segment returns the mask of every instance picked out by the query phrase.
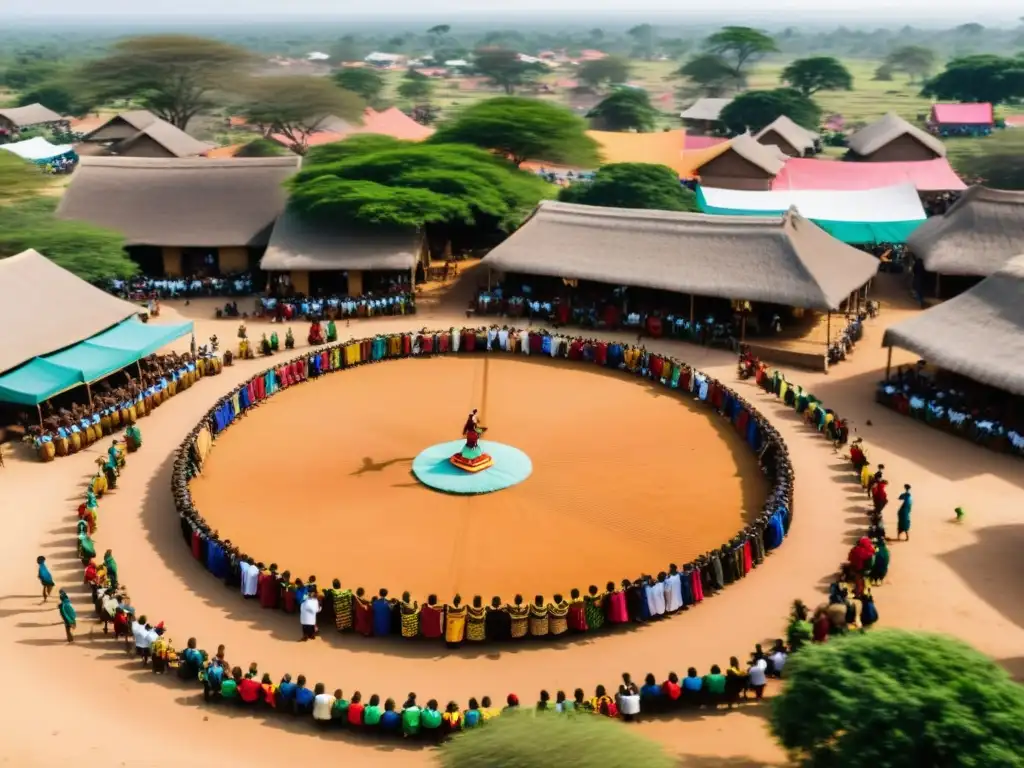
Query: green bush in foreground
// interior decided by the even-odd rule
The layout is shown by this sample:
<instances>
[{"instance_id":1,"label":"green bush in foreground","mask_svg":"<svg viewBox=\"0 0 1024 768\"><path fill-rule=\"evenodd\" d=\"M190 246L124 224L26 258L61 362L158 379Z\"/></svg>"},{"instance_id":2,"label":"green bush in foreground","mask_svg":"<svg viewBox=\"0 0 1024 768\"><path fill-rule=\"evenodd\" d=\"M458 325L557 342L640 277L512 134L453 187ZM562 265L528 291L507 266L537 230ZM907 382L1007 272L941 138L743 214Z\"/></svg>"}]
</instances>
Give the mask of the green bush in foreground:
<instances>
[{"instance_id":1,"label":"green bush in foreground","mask_svg":"<svg viewBox=\"0 0 1024 768\"><path fill-rule=\"evenodd\" d=\"M505 713L483 726L459 735L440 751L443 768L599 768L671 768L675 763L657 744L641 736L622 723L591 714L562 714L526 711L514 714Z\"/></svg>"}]
</instances>

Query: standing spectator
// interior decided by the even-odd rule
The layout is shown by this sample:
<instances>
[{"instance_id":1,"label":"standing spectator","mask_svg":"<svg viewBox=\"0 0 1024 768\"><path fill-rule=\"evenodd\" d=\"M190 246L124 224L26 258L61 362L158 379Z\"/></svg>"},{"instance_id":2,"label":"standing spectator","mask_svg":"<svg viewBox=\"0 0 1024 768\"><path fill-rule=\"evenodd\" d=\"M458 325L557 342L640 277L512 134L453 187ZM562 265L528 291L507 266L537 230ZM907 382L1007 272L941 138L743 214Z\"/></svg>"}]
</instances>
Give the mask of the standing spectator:
<instances>
[{"instance_id":1,"label":"standing spectator","mask_svg":"<svg viewBox=\"0 0 1024 768\"><path fill-rule=\"evenodd\" d=\"M768 658L769 665L768 670L770 676L776 678L780 678L788 656L783 640L777 639L771 654Z\"/></svg>"},{"instance_id":2,"label":"standing spectator","mask_svg":"<svg viewBox=\"0 0 1024 768\"><path fill-rule=\"evenodd\" d=\"M909 532L911 525L912 500L911 487L909 484L904 484L904 492L898 497L901 502L897 515L897 542L902 534L905 536L906 541L909 541Z\"/></svg>"},{"instance_id":3,"label":"standing spectator","mask_svg":"<svg viewBox=\"0 0 1024 768\"><path fill-rule=\"evenodd\" d=\"M548 711L550 704L550 694L545 690L540 690L539 699L536 706L537 711Z\"/></svg>"},{"instance_id":4,"label":"standing spectator","mask_svg":"<svg viewBox=\"0 0 1024 768\"><path fill-rule=\"evenodd\" d=\"M322 610L318 599L314 591L307 591L300 604L299 614L302 631L302 636L301 641L305 641L316 638L317 614Z\"/></svg>"},{"instance_id":5,"label":"standing spectator","mask_svg":"<svg viewBox=\"0 0 1024 768\"><path fill-rule=\"evenodd\" d=\"M67 595L64 590L59 590L59 603L58 610L65 628L67 643L74 643L74 632L77 626L77 619L76 612Z\"/></svg>"},{"instance_id":6,"label":"standing spectator","mask_svg":"<svg viewBox=\"0 0 1024 768\"><path fill-rule=\"evenodd\" d=\"M748 669L748 673L749 687L754 690L756 699L762 699L765 686L766 686L766 675L767 661L762 658L753 661Z\"/></svg>"},{"instance_id":7,"label":"standing spectator","mask_svg":"<svg viewBox=\"0 0 1024 768\"><path fill-rule=\"evenodd\" d=\"M136 651L136 655L142 659L143 667L147 664L150 653L151 643L149 636L149 631L153 628L146 623L146 616L140 616L138 620L132 623L132 630Z\"/></svg>"},{"instance_id":8,"label":"standing spectator","mask_svg":"<svg viewBox=\"0 0 1024 768\"><path fill-rule=\"evenodd\" d=\"M45 563L46 559L43 555L37 556L37 575L42 587L42 603L46 602L55 585L51 574Z\"/></svg>"}]
</instances>

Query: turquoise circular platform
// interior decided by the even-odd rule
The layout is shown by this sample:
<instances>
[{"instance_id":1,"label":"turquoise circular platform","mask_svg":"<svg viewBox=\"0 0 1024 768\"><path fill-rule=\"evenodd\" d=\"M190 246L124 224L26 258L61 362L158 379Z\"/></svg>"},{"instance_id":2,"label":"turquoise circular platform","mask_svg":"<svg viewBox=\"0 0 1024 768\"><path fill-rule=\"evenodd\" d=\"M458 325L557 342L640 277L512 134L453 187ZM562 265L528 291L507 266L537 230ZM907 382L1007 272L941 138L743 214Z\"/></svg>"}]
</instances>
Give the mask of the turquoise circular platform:
<instances>
[{"instance_id":1,"label":"turquoise circular platform","mask_svg":"<svg viewBox=\"0 0 1024 768\"><path fill-rule=\"evenodd\" d=\"M476 473L467 472L451 464L450 457L461 451L466 441L461 439L431 446L420 453L412 462L412 470L417 479L425 485L436 490L448 493L469 495L495 492L515 485L527 479L532 472L532 463L528 455L516 448L496 442L480 440L478 444L482 450L493 458L494 465Z\"/></svg>"}]
</instances>

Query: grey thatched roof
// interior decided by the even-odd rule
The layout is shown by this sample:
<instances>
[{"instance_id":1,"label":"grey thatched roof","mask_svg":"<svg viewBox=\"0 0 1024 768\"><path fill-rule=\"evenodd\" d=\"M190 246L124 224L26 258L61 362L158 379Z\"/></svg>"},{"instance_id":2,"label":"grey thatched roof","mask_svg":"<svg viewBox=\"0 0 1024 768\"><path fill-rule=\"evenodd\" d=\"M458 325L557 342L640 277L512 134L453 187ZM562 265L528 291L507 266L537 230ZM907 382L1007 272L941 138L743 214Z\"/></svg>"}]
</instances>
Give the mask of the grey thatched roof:
<instances>
[{"instance_id":1,"label":"grey thatched roof","mask_svg":"<svg viewBox=\"0 0 1024 768\"><path fill-rule=\"evenodd\" d=\"M681 119L685 120L704 121L718 121L722 110L734 100L730 98L701 98L680 114Z\"/></svg>"},{"instance_id":2,"label":"grey thatched roof","mask_svg":"<svg viewBox=\"0 0 1024 768\"><path fill-rule=\"evenodd\" d=\"M160 118L146 110L133 110L119 113L91 131L82 138L84 142L109 140L105 135L112 126L116 126L121 123L125 123L136 131L141 131Z\"/></svg>"},{"instance_id":3,"label":"grey thatched roof","mask_svg":"<svg viewBox=\"0 0 1024 768\"><path fill-rule=\"evenodd\" d=\"M1017 256L968 291L888 328L883 336L883 346L894 346L912 351L934 365L1018 395L1024 395L1024 321L1024 256Z\"/></svg>"},{"instance_id":4,"label":"grey thatched roof","mask_svg":"<svg viewBox=\"0 0 1024 768\"><path fill-rule=\"evenodd\" d=\"M992 274L1011 258L1024 251L1024 192L991 189L981 186L973 186L964 192L960 199L943 215L930 218L913 232L906 242L913 253L922 259L927 270L942 274L983 276Z\"/></svg>"},{"instance_id":5,"label":"grey thatched roof","mask_svg":"<svg viewBox=\"0 0 1024 768\"><path fill-rule=\"evenodd\" d=\"M776 145L763 145L756 141L748 132L729 140L730 149L735 152L741 157L771 175L779 174L788 158Z\"/></svg>"},{"instance_id":6,"label":"grey thatched roof","mask_svg":"<svg viewBox=\"0 0 1024 768\"><path fill-rule=\"evenodd\" d=\"M416 231L403 233L385 230L359 230L336 228L327 223L320 224L305 220L292 210L285 210L275 225L266 251L260 262L261 269L269 271L307 270L312 271L335 270L392 270L409 269L415 265L419 249L420 239Z\"/></svg>"},{"instance_id":7,"label":"grey thatched roof","mask_svg":"<svg viewBox=\"0 0 1024 768\"><path fill-rule=\"evenodd\" d=\"M156 143L175 158L181 158L194 157L202 154L213 148L213 144L200 141L168 122L158 118L147 125L133 136L117 143L112 149L113 153L122 154L130 153L132 145L147 138Z\"/></svg>"},{"instance_id":8,"label":"grey thatched roof","mask_svg":"<svg viewBox=\"0 0 1024 768\"><path fill-rule=\"evenodd\" d=\"M0 327L5 328L4 341L0 346L0 372L5 372L39 356L55 352L96 334L140 312L141 308L91 285L32 249L0 260L0 283L4 297L0 304ZM60 311L39 311L46 307L60 307Z\"/></svg>"},{"instance_id":9,"label":"grey thatched roof","mask_svg":"<svg viewBox=\"0 0 1024 768\"><path fill-rule=\"evenodd\" d=\"M501 271L589 280L725 298L769 302L814 309L833 309L877 273L878 260L838 241L794 211L778 217L717 216L649 210L608 208L544 201L515 233L483 258L488 267Z\"/></svg>"},{"instance_id":10,"label":"grey thatched roof","mask_svg":"<svg viewBox=\"0 0 1024 768\"><path fill-rule=\"evenodd\" d=\"M285 207L287 196L283 184L298 169L300 157L210 159L202 158L168 159L114 157L83 157L57 209L60 218L86 221L122 232L128 244L179 247L234 247L266 244L273 224Z\"/></svg>"},{"instance_id":11,"label":"grey thatched roof","mask_svg":"<svg viewBox=\"0 0 1024 768\"><path fill-rule=\"evenodd\" d=\"M804 128L783 114L756 134L754 138L759 141L767 132L773 132L784 139L795 149L801 152L805 152L813 149L819 137L816 133Z\"/></svg>"},{"instance_id":12,"label":"grey thatched roof","mask_svg":"<svg viewBox=\"0 0 1024 768\"><path fill-rule=\"evenodd\" d=\"M39 103L35 103L27 106L0 109L0 116L20 128L41 124L64 121L66 119L52 110Z\"/></svg>"},{"instance_id":13,"label":"grey thatched roof","mask_svg":"<svg viewBox=\"0 0 1024 768\"><path fill-rule=\"evenodd\" d=\"M866 157L903 135L909 135L940 157L946 156L946 147L942 141L891 112L851 135L848 140L848 146L855 154Z\"/></svg>"}]
</instances>

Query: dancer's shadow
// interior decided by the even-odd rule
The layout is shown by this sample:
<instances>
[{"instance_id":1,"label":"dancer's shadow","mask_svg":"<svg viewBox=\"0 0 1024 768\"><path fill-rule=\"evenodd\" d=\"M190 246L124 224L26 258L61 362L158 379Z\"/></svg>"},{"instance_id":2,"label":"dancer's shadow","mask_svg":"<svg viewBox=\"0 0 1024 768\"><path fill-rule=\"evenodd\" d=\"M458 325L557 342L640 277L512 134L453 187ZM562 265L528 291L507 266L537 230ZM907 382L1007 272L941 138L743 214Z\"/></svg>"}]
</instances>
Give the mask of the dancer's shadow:
<instances>
[{"instance_id":1,"label":"dancer's shadow","mask_svg":"<svg viewBox=\"0 0 1024 768\"><path fill-rule=\"evenodd\" d=\"M380 472L395 464L406 463L411 463L414 459L411 457L395 458L379 462L375 462L371 457L363 457L361 468L350 474L353 476L358 476L370 472Z\"/></svg>"}]
</instances>

